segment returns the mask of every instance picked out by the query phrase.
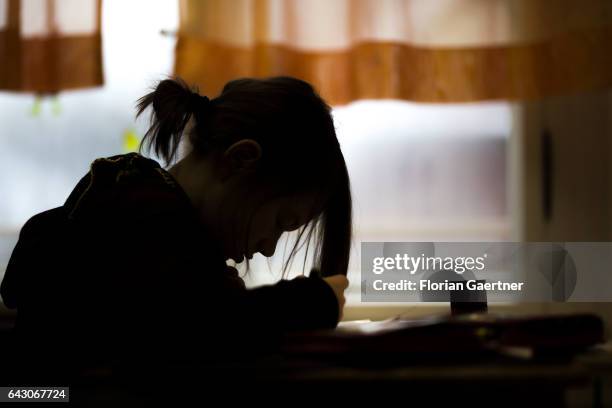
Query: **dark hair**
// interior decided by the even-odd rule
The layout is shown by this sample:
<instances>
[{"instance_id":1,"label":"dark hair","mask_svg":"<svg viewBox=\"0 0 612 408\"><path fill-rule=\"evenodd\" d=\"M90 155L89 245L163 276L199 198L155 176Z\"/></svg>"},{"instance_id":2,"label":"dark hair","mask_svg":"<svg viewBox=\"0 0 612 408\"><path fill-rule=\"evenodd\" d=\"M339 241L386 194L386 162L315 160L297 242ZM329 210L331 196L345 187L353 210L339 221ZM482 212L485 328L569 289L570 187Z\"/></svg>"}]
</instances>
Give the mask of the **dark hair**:
<instances>
[{"instance_id":1,"label":"dark hair","mask_svg":"<svg viewBox=\"0 0 612 408\"><path fill-rule=\"evenodd\" d=\"M300 229L284 271L297 250L304 235L308 244L315 233L316 241L314 257L315 265L325 275L347 273L352 233L352 209L349 176L336 134L330 108L309 83L292 77L274 77L265 79L243 78L228 82L218 96L210 100L179 78L162 80L152 92L138 99L137 117L149 106L153 107L151 126L143 138L140 149L145 145L168 163L174 160L187 123L193 117L195 122L188 136L195 153L204 155L227 148L237 141L246 138L253 139L261 145L262 157L256 171L254 189L268 186L273 196L289 196L301 193L313 193L317 199L315 208L311 210L311 221Z\"/></svg>"}]
</instances>

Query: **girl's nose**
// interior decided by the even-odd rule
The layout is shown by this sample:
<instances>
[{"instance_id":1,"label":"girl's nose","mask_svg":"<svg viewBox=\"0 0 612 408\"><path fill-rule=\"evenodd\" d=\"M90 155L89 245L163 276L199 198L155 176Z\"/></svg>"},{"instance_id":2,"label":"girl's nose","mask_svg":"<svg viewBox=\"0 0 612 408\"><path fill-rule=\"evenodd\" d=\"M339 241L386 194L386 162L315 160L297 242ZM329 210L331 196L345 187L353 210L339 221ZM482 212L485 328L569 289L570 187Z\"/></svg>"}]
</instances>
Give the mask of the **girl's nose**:
<instances>
[{"instance_id":1,"label":"girl's nose","mask_svg":"<svg viewBox=\"0 0 612 408\"><path fill-rule=\"evenodd\" d=\"M266 257L270 257L274 254L278 240L278 238L274 239L266 239L261 242L260 246L258 246L259 250L259 251L262 255Z\"/></svg>"}]
</instances>

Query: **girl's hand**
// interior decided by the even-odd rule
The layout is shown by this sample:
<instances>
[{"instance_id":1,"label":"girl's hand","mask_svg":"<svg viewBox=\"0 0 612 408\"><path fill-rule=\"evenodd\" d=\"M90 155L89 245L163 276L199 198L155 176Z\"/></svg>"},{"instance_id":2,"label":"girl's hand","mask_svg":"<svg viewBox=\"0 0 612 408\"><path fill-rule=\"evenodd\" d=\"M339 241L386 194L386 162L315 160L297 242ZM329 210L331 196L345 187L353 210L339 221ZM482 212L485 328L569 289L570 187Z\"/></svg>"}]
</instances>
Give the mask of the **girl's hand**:
<instances>
[{"instance_id":1,"label":"girl's hand","mask_svg":"<svg viewBox=\"0 0 612 408\"><path fill-rule=\"evenodd\" d=\"M346 276L338 274L339 275L335 275L323 278L324 281L330 285L334 292L336 296L338 301L339 311L339 321L342 320L343 314L343 309L345 304L345 300L344 291L348 288L349 282Z\"/></svg>"}]
</instances>

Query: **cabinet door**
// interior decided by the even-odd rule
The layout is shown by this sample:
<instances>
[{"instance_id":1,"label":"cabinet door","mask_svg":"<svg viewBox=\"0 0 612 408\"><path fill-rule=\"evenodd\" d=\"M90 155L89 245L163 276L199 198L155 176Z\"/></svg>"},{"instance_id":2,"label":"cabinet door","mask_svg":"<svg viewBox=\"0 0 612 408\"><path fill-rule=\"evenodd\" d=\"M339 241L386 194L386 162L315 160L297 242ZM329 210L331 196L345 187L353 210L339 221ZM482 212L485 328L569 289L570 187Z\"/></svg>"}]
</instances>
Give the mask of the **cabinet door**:
<instances>
[{"instance_id":1,"label":"cabinet door","mask_svg":"<svg viewBox=\"0 0 612 408\"><path fill-rule=\"evenodd\" d=\"M540 101L523 103L517 110L517 127L513 142L517 152L513 160L517 199L512 203L520 208L515 208L516 237L520 240L531 241L609 241L612 234L611 199L612 181L610 159L612 153L611 98L609 92L593 92L577 95L551 98Z\"/></svg>"}]
</instances>

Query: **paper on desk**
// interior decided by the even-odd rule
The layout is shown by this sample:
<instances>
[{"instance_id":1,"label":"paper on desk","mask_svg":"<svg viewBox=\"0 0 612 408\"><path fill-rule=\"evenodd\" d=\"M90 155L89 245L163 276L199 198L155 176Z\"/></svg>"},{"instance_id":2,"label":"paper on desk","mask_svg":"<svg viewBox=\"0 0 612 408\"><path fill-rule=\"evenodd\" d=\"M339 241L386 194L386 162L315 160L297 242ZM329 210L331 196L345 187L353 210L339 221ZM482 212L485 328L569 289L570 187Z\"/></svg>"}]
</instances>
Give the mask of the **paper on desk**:
<instances>
[{"instance_id":1,"label":"paper on desk","mask_svg":"<svg viewBox=\"0 0 612 408\"><path fill-rule=\"evenodd\" d=\"M441 322L444 318L440 316L434 316L410 320L401 318L399 316L379 321L371 321L370 319L349 321L339 323L337 327L336 332L343 334L381 334L387 332L415 327L421 327Z\"/></svg>"}]
</instances>

